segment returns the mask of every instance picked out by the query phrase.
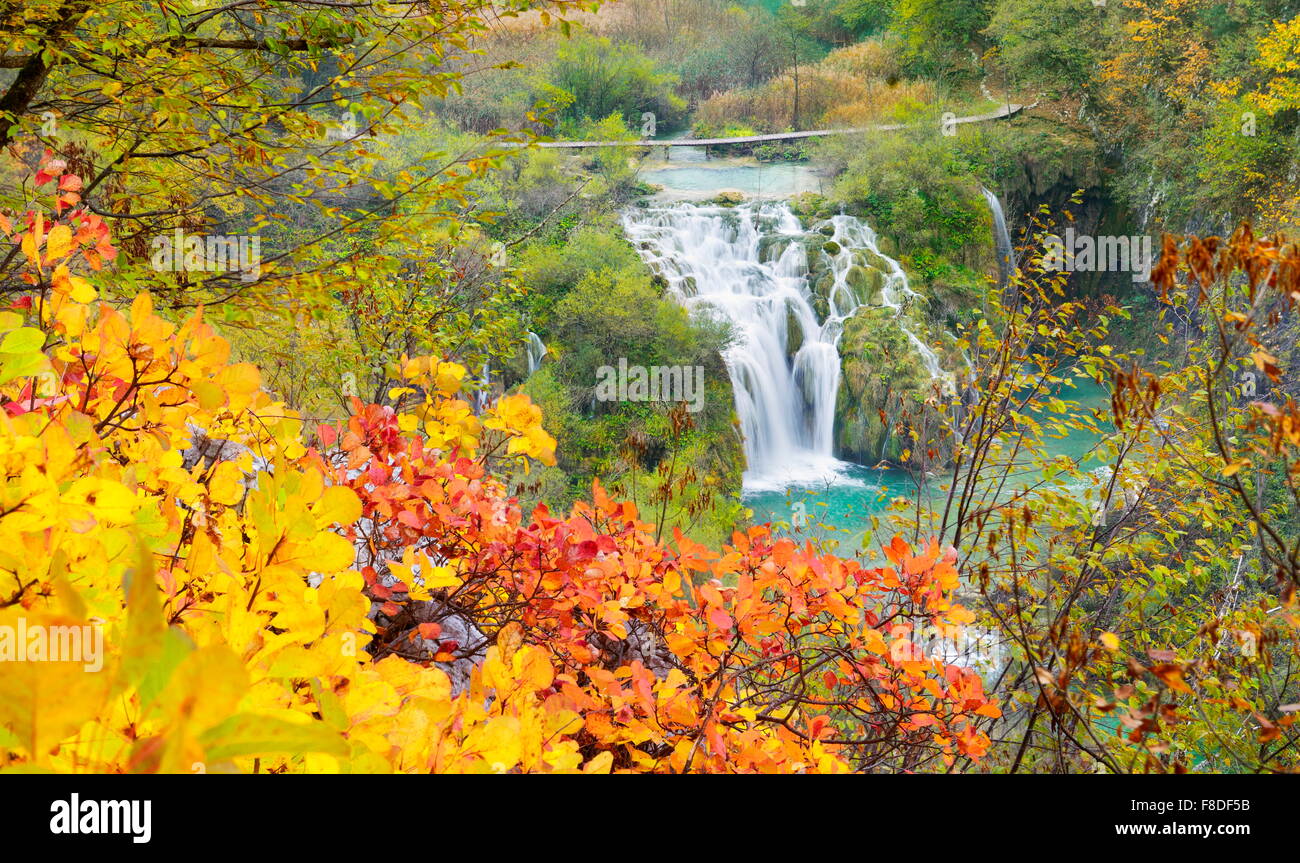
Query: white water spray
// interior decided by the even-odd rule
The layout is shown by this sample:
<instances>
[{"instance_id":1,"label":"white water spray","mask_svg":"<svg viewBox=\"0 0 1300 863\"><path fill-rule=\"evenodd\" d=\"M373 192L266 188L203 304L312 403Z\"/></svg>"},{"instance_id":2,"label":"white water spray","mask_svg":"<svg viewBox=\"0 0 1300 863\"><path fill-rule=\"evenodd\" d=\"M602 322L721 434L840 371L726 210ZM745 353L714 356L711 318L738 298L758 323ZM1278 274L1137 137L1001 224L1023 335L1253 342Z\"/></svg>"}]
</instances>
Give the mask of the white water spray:
<instances>
[{"instance_id":1,"label":"white water spray","mask_svg":"<svg viewBox=\"0 0 1300 863\"><path fill-rule=\"evenodd\" d=\"M527 345L526 349L527 353L528 373L530 376L540 368L542 360L548 352L548 348L536 333L529 331L527 334Z\"/></svg>"},{"instance_id":2,"label":"white water spray","mask_svg":"<svg viewBox=\"0 0 1300 863\"><path fill-rule=\"evenodd\" d=\"M1000 279L1000 284L1005 286L1009 280L1016 267L1015 252L1000 201L996 195L987 188L981 187L982 192L990 208L993 219L994 235Z\"/></svg>"}]
</instances>

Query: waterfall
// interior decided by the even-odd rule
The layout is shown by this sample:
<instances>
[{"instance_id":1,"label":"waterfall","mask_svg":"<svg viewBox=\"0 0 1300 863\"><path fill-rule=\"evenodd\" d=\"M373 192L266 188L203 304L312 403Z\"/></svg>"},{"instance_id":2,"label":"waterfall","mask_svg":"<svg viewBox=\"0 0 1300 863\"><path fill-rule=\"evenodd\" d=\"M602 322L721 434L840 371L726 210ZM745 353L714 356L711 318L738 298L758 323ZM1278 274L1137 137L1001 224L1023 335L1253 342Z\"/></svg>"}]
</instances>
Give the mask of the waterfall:
<instances>
[{"instance_id":1,"label":"waterfall","mask_svg":"<svg viewBox=\"0 0 1300 863\"><path fill-rule=\"evenodd\" d=\"M671 295L689 309L704 309L730 322L737 337L723 355L730 375L743 436L747 467L744 479L746 489L777 488L794 483L832 479L850 466L833 457L834 418L841 373L838 344L846 319L869 299L891 309L933 379L945 377L935 352L905 326L903 315L907 301L915 296L899 263L880 253L871 227L851 216L839 215L805 228L785 203L753 203L733 208L679 204L632 209L624 215L624 231L653 270L666 280ZM865 255L883 273L878 296L864 297L850 282L850 271ZM814 307L817 299L809 278L809 254L820 255L830 282L824 293L825 313L820 316ZM802 340L791 358L792 339Z\"/></svg>"},{"instance_id":2,"label":"waterfall","mask_svg":"<svg viewBox=\"0 0 1300 863\"><path fill-rule=\"evenodd\" d=\"M527 353L528 373L530 376L537 371L540 367L542 360L547 353L548 349L541 339L536 333L529 331L527 334Z\"/></svg>"},{"instance_id":3,"label":"waterfall","mask_svg":"<svg viewBox=\"0 0 1300 863\"><path fill-rule=\"evenodd\" d=\"M990 208L993 219L995 243L998 259L998 263L1000 284L1004 286L1008 283L1011 275L1014 271L1016 266L1014 247L1009 233L1000 201L996 195L984 186L980 188Z\"/></svg>"},{"instance_id":4,"label":"waterfall","mask_svg":"<svg viewBox=\"0 0 1300 863\"><path fill-rule=\"evenodd\" d=\"M491 387L491 371L490 360L485 360L483 365L479 383L479 389L473 393L473 411L476 416L481 415L492 400Z\"/></svg>"}]
</instances>

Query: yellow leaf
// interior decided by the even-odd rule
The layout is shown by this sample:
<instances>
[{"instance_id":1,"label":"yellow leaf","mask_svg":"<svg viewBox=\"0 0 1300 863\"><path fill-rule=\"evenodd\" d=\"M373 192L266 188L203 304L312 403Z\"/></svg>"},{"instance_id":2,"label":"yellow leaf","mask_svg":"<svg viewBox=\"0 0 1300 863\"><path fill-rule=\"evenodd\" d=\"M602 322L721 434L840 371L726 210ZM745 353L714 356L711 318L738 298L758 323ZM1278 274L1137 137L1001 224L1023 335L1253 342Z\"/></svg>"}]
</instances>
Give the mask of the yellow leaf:
<instances>
[{"instance_id":1,"label":"yellow leaf","mask_svg":"<svg viewBox=\"0 0 1300 863\"><path fill-rule=\"evenodd\" d=\"M503 657L512 657L522 644L523 640L523 631L519 622L511 621L497 633L496 642L497 647Z\"/></svg>"},{"instance_id":2,"label":"yellow leaf","mask_svg":"<svg viewBox=\"0 0 1300 863\"><path fill-rule=\"evenodd\" d=\"M611 752L607 751L602 751L584 765L582 769L584 774L607 774L611 772L613 761L613 756Z\"/></svg>"},{"instance_id":3,"label":"yellow leaf","mask_svg":"<svg viewBox=\"0 0 1300 863\"><path fill-rule=\"evenodd\" d=\"M312 752L344 757L350 753L347 741L338 733L321 721L296 722L289 717L302 715L285 711L278 717L242 713L232 716L203 735L201 739L206 748L206 756L214 762L237 756L262 755L281 753L294 756Z\"/></svg>"},{"instance_id":4,"label":"yellow leaf","mask_svg":"<svg viewBox=\"0 0 1300 863\"><path fill-rule=\"evenodd\" d=\"M311 508L318 526L323 528L333 524L348 525L356 521L362 515L362 504L355 492L344 486L329 486Z\"/></svg>"},{"instance_id":5,"label":"yellow leaf","mask_svg":"<svg viewBox=\"0 0 1300 863\"><path fill-rule=\"evenodd\" d=\"M456 393L460 388L466 372L466 368L454 362L439 363L435 380L436 387L443 393L449 395Z\"/></svg>"},{"instance_id":6,"label":"yellow leaf","mask_svg":"<svg viewBox=\"0 0 1300 863\"><path fill-rule=\"evenodd\" d=\"M554 669L546 650L535 646L526 646L514 653L512 665L519 683L533 691L539 691L550 686L554 680Z\"/></svg>"},{"instance_id":7,"label":"yellow leaf","mask_svg":"<svg viewBox=\"0 0 1300 863\"><path fill-rule=\"evenodd\" d=\"M866 648L870 651L879 654L884 654L887 650L887 646L882 635L879 631L872 629L866 629L865 636L867 640Z\"/></svg>"},{"instance_id":8,"label":"yellow leaf","mask_svg":"<svg viewBox=\"0 0 1300 863\"><path fill-rule=\"evenodd\" d=\"M522 754L522 746L520 722L513 717L494 717L481 729L473 733L468 742L493 772L504 773L516 766Z\"/></svg>"},{"instance_id":9,"label":"yellow leaf","mask_svg":"<svg viewBox=\"0 0 1300 863\"><path fill-rule=\"evenodd\" d=\"M126 573L127 621L125 640L121 649L122 659L121 672L124 683L135 684L146 675L162 651L166 627L159 598L152 555L144 546L139 545L139 566Z\"/></svg>"},{"instance_id":10,"label":"yellow leaf","mask_svg":"<svg viewBox=\"0 0 1300 863\"><path fill-rule=\"evenodd\" d=\"M454 569L447 566L437 566L422 569L422 579L426 588L432 589L460 587L462 580L458 577Z\"/></svg>"},{"instance_id":11,"label":"yellow leaf","mask_svg":"<svg viewBox=\"0 0 1300 863\"><path fill-rule=\"evenodd\" d=\"M97 292L93 285L85 279L79 276L73 275L69 277L69 282L71 289L69 296L74 302L81 303L89 303L94 301L97 296Z\"/></svg>"},{"instance_id":12,"label":"yellow leaf","mask_svg":"<svg viewBox=\"0 0 1300 863\"><path fill-rule=\"evenodd\" d=\"M242 500L245 490L242 484L243 474L233 462L223 461L216 466L208 485L210 498L215 502L230 506L237 504Z\"/></svg>"},{"instance_id":13,"label":"yellow leaf","mask_svg":"<svg viewBox=\"0 0 1300 863\"><path fill-rule=\"evenodd\" d=\"M194 732L200 732L225 720L235 711L249 686L248 674L240 657L225 645L209 645L187 655L176 668L159 699L159 705L174 722L188 724Z\"/></svg>"},{"instance_id":14,"label":"yellow leaf","mask_svg":"<svg viewBox=\"0 0 1300 863\"><path fill-rule=\"evenodd\" d=\"M313 539L309 546L297 548L292 556L292 562L307 569L324 573L339 571L350 567L355 559L356 551L351 542L340 535L330 532L322 532Z\"/></svg>"},{"instance_id":15,"label":"yellow leaf","mask_svg":"<svg viewBox=\"0 0 1300 863\"><path fill-rule=\"evenodd\" d=\"M71 250L73 237L71 229L66 225L55 225L48 235L46 242L46 263L50 264L67 256Z\"/></svg>"},{"instance_id":16,"label":"yellow leaf","mask_svg":"<svg viewBox=\"0 0 1300 863\"><path fill-rule=\"evenodd\" d=\"M1236 474L1244 467L1250 466L1251 462L1246 459L1240 459L1226 465L1223 469L1222 474L1226 477L1230 477Z\"/></svg>"},{"instance_id":17,"label":"yellow leaf","mask_svg":"<svg viewBox=\"0 0 1300 863\"><path fill-rule=\"evenodd\" d=\"M197 381L190 385L191 390L199 400L200 407L205 410L213 410L225 403L225 395L221 388L209 381Z\"/></svg>"}]
</instances>

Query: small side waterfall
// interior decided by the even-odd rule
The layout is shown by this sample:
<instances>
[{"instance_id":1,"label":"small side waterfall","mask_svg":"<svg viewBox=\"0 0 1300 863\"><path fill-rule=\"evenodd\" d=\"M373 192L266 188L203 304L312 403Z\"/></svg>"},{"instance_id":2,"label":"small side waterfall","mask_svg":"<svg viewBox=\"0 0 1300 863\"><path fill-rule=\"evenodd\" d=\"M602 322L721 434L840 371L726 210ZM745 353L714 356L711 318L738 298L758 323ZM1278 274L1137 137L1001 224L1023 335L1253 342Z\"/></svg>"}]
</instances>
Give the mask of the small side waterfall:
<instances>
[{"instance_id":1,"label":"small side waterfall","mask_svg":"<svg viewBox=\"0 0 1300 863\"><path fill-rule=\"evenodd\" d=\"M829 479L848 467L833 457L834 418L841 373L838 345L846 320L867 301L893 309L901 327L933 378L946 378L935 352L905 326L905 304L914 294L899 263L880 253L873 230L858 219L843 214L805 228L785 203L760 203L732 208L678 204L629 210L624 217L624 231L651 267L667 281L671 295L688 308L704 307L733 324L737 338L724 357L731 377L747 460L745 488L780 487L793 482ZM877 291L864 289L860 281L864 260L881 273ZM815 291L810 282L809 255L823 255L816 269L822 274Z\"/></svg>"},{"instance_id":2,"label":"small side waterfall","mask_svg":"<svg viewBox=\"0 0 1300 863\"><path fill-rule=\"evenodd\" d=\"M540 367L543 359L547 353L548 349L541 339L536 333L529 331L527 334L527 352L528 374L531 375L537 371Z\"/></svg>"},{"instance_id":3,"label":"small side waterfall","mask_svg":"<svg viewBox=\"0 0 1300 863\"><path fill-rule=\"evenodd\" d=\"M491 369L490 360L485 360L481 371L478 390L473 393L472 401L473 411L476 416L482 414L492 400L491 385Z\"/></svg>"},{"instance_id":4,"label":"small side waterfall","mask_svg":"<svg viewBox=\"0 0 1300 863\"><path fill-rule=\"evenodd\" d=\"M982 192L990 208L993 217L994 235L998 261L1000 284L1006 286L1017 264L1013 245L1000 201L994 193L985 187L981 187Z\"/></svg>"}]
</instances>

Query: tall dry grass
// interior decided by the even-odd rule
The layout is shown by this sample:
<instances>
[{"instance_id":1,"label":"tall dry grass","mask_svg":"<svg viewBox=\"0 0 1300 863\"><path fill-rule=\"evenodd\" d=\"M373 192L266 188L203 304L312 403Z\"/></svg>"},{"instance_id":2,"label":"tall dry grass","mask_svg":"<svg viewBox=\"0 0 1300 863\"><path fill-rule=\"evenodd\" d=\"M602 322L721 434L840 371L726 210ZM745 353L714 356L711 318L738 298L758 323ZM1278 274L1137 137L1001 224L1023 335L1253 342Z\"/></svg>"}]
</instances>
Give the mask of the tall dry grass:
<instances>
[{"instance_id":1,"label":"tall dry grass","mask_svg":"<svg viewBox=\"0 0 1300 863\"><path fill-rule=\"evenodd\" d=\"M725 11L731 4L725 0L607 0L595 13L576 8L565 9L564 18L597 34L621 42L630 42L650 50L676 48L704 37L725 17ZM542 22L541 11L535 10L507 19L500 19L500 26L505 29L534 33L549 29Z\"/></svg>"},{"instance_id":2,"label":"tall dry grass","mask_svg":"<svg viewBox=\"0 0 1300 863\"><path fill-rule=\"evenodd\" d=\"M777 77L757 88L730 91L707 99L699 107L696 121L708 128L724 128L729 125L745 125L763 133L778 132L794 128L804 129L860 126L894 121L899 106L933 102L936 90L931 82L902 80L897 50L892 44L876 39L835 50L819 63L799 70L798 85L799 117L795 119L795 76L789 73Z\"/></svg>"}]
</instances>

